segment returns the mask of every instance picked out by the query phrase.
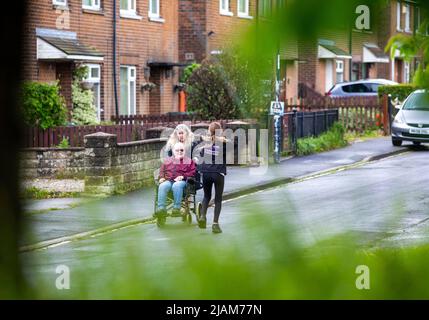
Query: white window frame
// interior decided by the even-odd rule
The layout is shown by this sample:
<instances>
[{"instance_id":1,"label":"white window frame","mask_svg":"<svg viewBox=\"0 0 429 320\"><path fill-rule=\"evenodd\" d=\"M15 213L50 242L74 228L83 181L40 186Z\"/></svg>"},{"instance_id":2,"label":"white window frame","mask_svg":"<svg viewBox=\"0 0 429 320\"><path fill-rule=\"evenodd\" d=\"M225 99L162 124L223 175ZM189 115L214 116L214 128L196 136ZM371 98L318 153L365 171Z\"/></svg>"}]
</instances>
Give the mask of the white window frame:
<instances>
[{"instance_id":1,"label":"white window frame","mask_svg":"<svg viewBox=\"0 0 429 320\"><path fill-rule=\"evenodd\" d=\"M91 4L89 5L85 5L83 0L82 1L82 8L85 9L99 11L101 9L100 2L102 0L90 0Z\"/></svg>"},{"instance_id":2,"label":"white window frame","mask_svg":"<svg viewBox=\"0 0 429 320\"><path fill-rule=\"evenodd\" d=\"M157 2L156 12L154 12L152 5L152 0L149 0L149 7L148 16L151 18L159 18L160 16L160 0L156 0Z\"/></svg>"},{"instance_id":3,"label":"white window frame","mask_svg":"<svg viewBox=\"0 0 429 320\"><path fill-rule=\"evenodd\" d=\"M128 115L135 115L137 111L136 99L137 95L137 90L136 92L137 86L136 81L137 79L136 74L137 70L136 66L122 65L121 64L120 68L127 68L128 88L128 108L127 113L128 111ZM131 105L131 87L130 83L133 81L134 83L134 111L132 114L130 109ZM130 71L134 71L134 76L132 76L132 72Z\"/></svg>"},{"instance_id":4,"label":"white window frame","mask_svg":"<svg viewBox=\"0 0 429 320\"><path fill-rule=\"evenodd\" d=\"M101 120L101 103L100 99L101 81L101 66L98 64L86 64L84 65L88 68L88 72L84 80L84 81L90 83L97 84L99 85L99 89L97 95L97 97L98 105L95 105L97 112L97 116L98 120ZM92 77L92 69L97 69L98 71L98 77Z\"/></svg>"},{"instance_id":5,"label":"white window frame","mask_svg":"<svg viewBox=\"0 0 429 320\"><path fill-rule=\"evenodd\" d=\"M244 7L245 5L244 11L240 11L240 0L237 0L237 16L242 17L248 17L249 15L249 0L244 0L245 2Z\"/></svg>"},{"instance_id":6,"label":"white window frame","mask_svg":"<svg viewBox=\"0 0 429 320\"><path fill-rule=\"evenodd\" d=\"M232 16L233 16L233 13L229 10L230 4L230 0L219 0L219 11L221 15ZM226 6L224 8L223 3L225 1Z\"/></svg>"},{"instance_id":7,"label":"white window frame","mask_svg":"<svg viewBox=\"0 0 429 320\"><path fill-rule=\"evenodd\" d=\"M61 6L66 7L67 5L67 0L53 0L52 3L53 1L53 5L57 6Z\"/></svg>"},{"instance_id":8,"label":"white window frame","mask_svg":"<svg viewBox=\"0 0 429 320\"><path fill-rule=\"evenodd\" d=\"M142 20L142 17L137 15L137 5L136 0L126 0L128 1L128 5L127 9L122 9L120 6L120 17L126 18Z\"/></svg>"},{"instance_id":9,"label":"white window frame","mask_svg":"<svg viewBox=\"0 0 429 320\"><path fill-rule=\"evenodd\" d=\"M336 83L344 82L344 61L340 60L336 60ZM342 81L338 81L338 75L339 73L342 74Z\"/></svg>"},{"instance_id":10,"label":"white window frame","mask_svg":"<svg viewBox=\"0 0 429 320\"><path fill-rule=\"evenodd\" d=\"M405 4L405 32L411 33L411 27L410 29L411 23L411 9L409 4Z\"/></svg>"},{"instance_id":11,"label":"white window frame","mask_svg":"<svg viewBox=\"0 0 429 320\"><path fill-rule=\"evenodd\" d=\"M401 28L401 16L402 18L401 2L397 1L397 23L396 21L397 26L396 27L397 31L404 31Z\"/></svg>"}]
</instances>

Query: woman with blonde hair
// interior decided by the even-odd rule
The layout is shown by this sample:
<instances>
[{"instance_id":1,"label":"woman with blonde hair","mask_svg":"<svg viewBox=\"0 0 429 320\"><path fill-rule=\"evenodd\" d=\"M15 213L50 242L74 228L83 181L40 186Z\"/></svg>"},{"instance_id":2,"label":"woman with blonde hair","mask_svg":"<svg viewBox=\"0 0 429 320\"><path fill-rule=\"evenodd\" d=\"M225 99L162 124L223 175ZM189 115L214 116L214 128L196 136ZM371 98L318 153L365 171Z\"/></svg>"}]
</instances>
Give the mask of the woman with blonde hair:
<instances>
[{"instance_id":1,"label":"woman with blonde hair","mask_svg":"<svg viewBox=\"0 0 429 320\"><path fill-rule=\"evenodd\" d=\"M170 136L167 142L165 150L170 158L173 154L173 148L175 144L180 143L184 144L185 148L185 153L187 157L191 158L193 145L194 141L194 135L191 130L187 125L183 124L178 124L180 125L177 125L173 132Z\"/></svg>"}]
</instances>

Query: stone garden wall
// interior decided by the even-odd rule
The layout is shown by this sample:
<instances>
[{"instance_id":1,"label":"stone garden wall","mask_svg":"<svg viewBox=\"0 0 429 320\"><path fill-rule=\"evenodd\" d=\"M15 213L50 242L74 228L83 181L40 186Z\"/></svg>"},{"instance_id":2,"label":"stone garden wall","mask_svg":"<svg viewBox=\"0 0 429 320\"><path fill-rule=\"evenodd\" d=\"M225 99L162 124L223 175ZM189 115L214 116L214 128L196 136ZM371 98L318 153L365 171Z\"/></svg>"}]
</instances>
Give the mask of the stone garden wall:
<instances>
[{"instance_id":1,"label":"stone garden wall","mask_svg":"<svg viewBox=\"0 0 429 320\"><path fill-rule=\"evenodd\" d=\"M34 148L21 151L21 178L26 186L34 186L51 191L68 192L84 192L90 194L110 194L133 190L153 183L153 172L160 167L160 151L165 146L166 139L152 139L134 142L117 144L117 136L100 132L85 136L85 148L60 149L52 148ZM76 185L80 185L85 190L80 190ZM51 186L61 186L59 190Z\"/></svg>"},{"instance_id":2,"label":"stone garden wall","mask_svg":"<svg viewBox=\"0 0 429 320\"><path fill-rule=\"evenodd\" d=\"M154 180L154 171L160 168L161 162L160 152L165 145L167 138L159 138L165 127L159 127L148 130L151 139L125 143L117 143L117 135L100 132L84 136L84 148L71 148L67 149L49 148L39 148L25 149L21 151L21 180L26 188L33 186L39 189L58 192L84 192L88 194L111 194L129 191L153 184ZM246 135L246 131L235 131L239 129L250 129L250 124L238 121L229 123L224 126L234 131L240 136ZM234 156L236 163L239 158L246 159L247 149L235 148ZM192 130L207 129L208 123L190 125Z\"/></svg>"}]
</instances>

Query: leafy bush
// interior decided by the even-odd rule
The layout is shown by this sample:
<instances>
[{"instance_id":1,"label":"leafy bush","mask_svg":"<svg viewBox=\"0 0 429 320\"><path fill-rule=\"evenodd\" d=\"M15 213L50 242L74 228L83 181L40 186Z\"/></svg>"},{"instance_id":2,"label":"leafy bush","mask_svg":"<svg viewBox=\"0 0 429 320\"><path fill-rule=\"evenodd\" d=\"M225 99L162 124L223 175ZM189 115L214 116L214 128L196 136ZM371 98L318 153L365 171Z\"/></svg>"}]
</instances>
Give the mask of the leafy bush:
<instances>
[{"instance_id":1,"label":"leafy bush","mask_svg":"<svg viewBox=\"0 0 429 320\"><path fill-rule=\"evenodd\" d=\"M394 99L398 99L400 101L404 101L413 91L417 89L417 87L413 85L409 84L399 84L401 85L396 85L380 86L378 89L378 94L380 98L384 95L391 95L393 100Z\"/></svg>"},{"instance_id":2,"label":"leafy bush","mask_svg":"<svg viewBox=\"0 0 429 320\"><path fill-rule=\"evenodd\" d=\"M98 122L96 111L96 109L93 103L93 92L90 90L85 90L81 88L79 81L74 81L72 84L72 97L73 105L72 118L72 122L78 125L86 125L97 124Z\"/></svg>"},{"instance_id":3,"label":"leafy bush","mask_svg":"<svg viewBox=\"0 0 429 320\"><path fill-rule=\"evenodd\" d=\"M69 139L67 137L63 137L63 139L61 141L57 146L59 148L65 149L70 147Z\"/></svg>"},{"instance_id":4,"label":"leafy bush","mask_svg":"<svg viewBox=\"0 0 429 320\"><path fill-rule=\"evenodd\" d=\"M87 67L78 67L74 72L74 79L72 85L72 99L73 105L72 118L72 122L78 125L90 125L99 123L97 116L97 111L93 101L94 101L94 96L92 90L88 89L83 89L81 86L81 82L86 74L87 70Z\"/></svg>"},{"instance_id":5,"label":"leafy bush","mask_svg":"<svg viewBox=\"0 0 429 320\"><path fill-rule=\"evenodd\" d=\"M259 61L252 63L249 57L244 57L238 53L236 49L231 48L219 55L213 60L204 62L202 65L193 65L188 67L183 78L186 79L186 84L189 110L196 111L206 117L211 118L225 118L250 117L261 119L267 114L269 103L272 97L273 82L271 78L272 74L272 66L268 63L264 64ZM263 67L254 67L258 65L263 65Z\"/></svg>"},{"instance_id":6,"label":"leafy bush","mask_svg":"<svg viewBox=\"0 0 429 320\"><path fill-rule=\"evenodd\" d=\"M268 112L268 107L273 97L272 67L267 61L265 64L263 60L252 63L251 57L244 57L233 48L228 51L218 56L218 62L222 67L226 74L229 81L234 89L234 102L242 115L255 118L260 119ZM260 66L255 67L256 64Z\"/></svg>"},{"instance_id":7,"label":"leafy bush","mask_svg":"<svg viewBox=\"0 0 429 320\"><path fill-rule=\"evenodd\" d=\"M328 131L318 137L313 137L298 139L297 144L297 155L300 156L321 152L343 147L348 144L345 138L345 131L342 125L336 122Z\"/></svg>"},{"instance_id":8,"label":"leafy bush","mask_svg":"<svg viewBox=\"0 0 429 320\"><path fill-rule=\"evenodd\" d=\"M201 65L196 63L193 63L185 68L181 77L180 82L184 83L187 82L187 81L194 71L198 69Z\"/></svg>"},{"instance_id":9,"label":"leafy bush","mask_svg":"<svg viewBox=\"0 0 429 320\"><path fill-rule=\"evenodd\" d=\"M59 92L59 87L58 83L52 84L33 82L23 84L23 99L22 101L24 121L28 126L36 126L45 129L57 126L64 125L67 118L67 111L64 99Z\"/></svg>"},{"instance_id":10,"label":"leafy bush","mask_svg":"<svg viewBox=\"0 0 429 320\"><path fill-rule=\"evenodd\" d=\"M240 113L234 101L235 91L221 66L215 63L205 62L191 74L187 82L187 102L189 111L194 111L198 113L204 118L211 120L213 119L230 118L236 118L240 116Z\"/></svg>"}]
</instances>

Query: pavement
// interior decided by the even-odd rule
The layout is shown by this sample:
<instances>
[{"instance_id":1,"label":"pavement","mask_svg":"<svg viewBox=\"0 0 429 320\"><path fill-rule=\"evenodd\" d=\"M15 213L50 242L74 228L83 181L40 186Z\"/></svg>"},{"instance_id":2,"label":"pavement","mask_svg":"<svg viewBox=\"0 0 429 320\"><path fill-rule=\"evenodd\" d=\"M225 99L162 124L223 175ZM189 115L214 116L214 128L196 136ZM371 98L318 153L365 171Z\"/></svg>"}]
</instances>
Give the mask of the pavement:
<instances>
[{"instance_id":1,"label":"pavement","mask_svg":"<svg viewBox=\"0 0 429 320\"><path fill-rule=\"evenodd\" d=\"M43 208L39 211L25 214L25 220L28 229L22 240L22 251L27 251L42 248L64 242L86 237L135 224L151 222L153 213L154 195L155 190L151 187L129 193L93 201L82 201L82 199L68 200L55 200L39 201L27 204L27 208ZM393 147L389 137L384 137L354 143L344 148L309 156L285 159L279 164L270 166L266 168L229 167L226 179L224 196L225 200L280 185L325 174L335 170L339 170L407 151L409 146ZM55 210L42 211L47 208L52 209L56 206ZM202 192L198 193L199 200L202 196Z\"/></svg>"}]
</instances>

